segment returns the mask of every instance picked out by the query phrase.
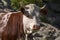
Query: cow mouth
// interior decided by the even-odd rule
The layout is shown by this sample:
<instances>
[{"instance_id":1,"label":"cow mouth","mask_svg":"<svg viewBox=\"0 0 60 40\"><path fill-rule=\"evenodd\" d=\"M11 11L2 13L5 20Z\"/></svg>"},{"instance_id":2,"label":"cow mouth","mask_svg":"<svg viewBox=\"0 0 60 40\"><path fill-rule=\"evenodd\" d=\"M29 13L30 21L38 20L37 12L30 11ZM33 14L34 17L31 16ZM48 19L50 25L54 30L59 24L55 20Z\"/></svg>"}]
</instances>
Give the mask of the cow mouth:
<instances>
[{"instance_id":1,"label":"cow mouth","mask_svg":"<svg viewBox=\"0 0 60 40\"><path fill-rule=\"evenodd\" d=\"M33 30L39 30L40 28L40 26L34 25L33 28Z\"/></svg>"}]
</instances>

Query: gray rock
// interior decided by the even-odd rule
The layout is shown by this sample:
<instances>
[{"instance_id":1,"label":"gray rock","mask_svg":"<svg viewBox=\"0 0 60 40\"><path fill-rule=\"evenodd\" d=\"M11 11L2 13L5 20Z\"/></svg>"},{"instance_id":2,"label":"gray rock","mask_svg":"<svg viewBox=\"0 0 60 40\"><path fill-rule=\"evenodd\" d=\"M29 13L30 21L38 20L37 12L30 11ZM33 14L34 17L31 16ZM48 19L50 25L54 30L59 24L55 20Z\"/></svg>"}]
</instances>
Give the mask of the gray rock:
<instances>
[{"instance_id":1,"label":"gray rock","mask_svg":"<svg viewBox=\"0 0 60 40\"><path fill-rule=\"evenodd\" d=\"M10 12L17 11L11 7L11 0L0 0L0 12Z\"/></svg>"},{"instance_id":2,"label":"gray rock","mask_svg":"<svg viewBox=\"0 0 60 40\"><path fill-rule=\"evenodd\" d=\"M60 37L58 37L54 40L60 40Z\"/></svg>"},{"instance_id":3,"label":"gray rock","mask_svg":"<svg viewBox=\"0 0 60 40\"><path fill-rule=\"evenodd\" d=\"M45 25L46 26L41 27L40 30L39 30L31 35L33 35L33 40L54 40L60 36L60 30L59 30L53 26L49 24L45 23L41 23ZM36 35L37 35L37 36L36 37ZM38 35L39 35L39 36L38 37Z\"/></svg>"}]
</instances>

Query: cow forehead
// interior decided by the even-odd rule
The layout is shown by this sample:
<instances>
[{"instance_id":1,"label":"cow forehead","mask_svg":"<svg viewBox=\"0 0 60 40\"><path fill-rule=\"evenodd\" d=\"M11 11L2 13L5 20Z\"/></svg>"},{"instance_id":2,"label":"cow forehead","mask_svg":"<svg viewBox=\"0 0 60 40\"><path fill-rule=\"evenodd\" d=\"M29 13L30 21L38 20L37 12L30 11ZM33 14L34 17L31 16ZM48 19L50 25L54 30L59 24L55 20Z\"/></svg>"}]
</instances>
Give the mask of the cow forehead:
<instances>
[{"instance_id":1,"label":"cow forehead","mask_svg":"<svg viewBox=\"0 0 60 40\"><path fill-rule=\"evenodd\" d=\"M29 14L34 15L36 15L34 16L39 15L40 11L40 9L37 5L33 4L29 4L25 6L25 11L29 12L27 13Z\"/></svg>"},{"instance_id":2,"label":"cow forehead","mask_svg":"<svg viewBox=\"0 0 60 40\"><path fill-rule=\"evenodd\" d=\"M36 10L34 9L39 9L39 7L37 5L33 4L29 4L24 7L27 7L29 9Z\"/></svg>"},{"instance_id":3,"label":"cow forehead","mask_svg":"<svg viewBox=\"0 0 60 40\"><path fill-rule=\"evenodd\" d=\"M32 13L34 9L34 5L33 4L29 4L25 6L25 11L28 11L31 15L31 11Z\"/></svg>"},{"instance_id":4,"label":"cow forehead","mask_svg":"<svg viewBox=\"0 0 60 40\"><path fill-rule=\"evenodd\" d=\"M34 8L35 4L29 4L24 7Z\"/></svg>"}]
</instances>

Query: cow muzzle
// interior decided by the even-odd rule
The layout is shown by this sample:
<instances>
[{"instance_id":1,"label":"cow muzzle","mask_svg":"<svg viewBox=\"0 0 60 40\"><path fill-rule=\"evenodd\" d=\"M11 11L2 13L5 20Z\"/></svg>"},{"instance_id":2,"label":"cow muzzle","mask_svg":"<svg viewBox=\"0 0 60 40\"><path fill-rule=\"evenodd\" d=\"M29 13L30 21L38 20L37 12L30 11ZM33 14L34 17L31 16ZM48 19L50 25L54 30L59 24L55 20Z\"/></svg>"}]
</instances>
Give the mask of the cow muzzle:
<instances>
[{"instance_id":1,"label":"cow muzzle","mask_svg":"<svg viewBox=\"0 0 60 40\"><path fill-rule=\"evenodd\" d=\"M39 30L40 28L40 26L36 25L34 25L33 28L33 30Z\"/></svg>"}]
</instances>

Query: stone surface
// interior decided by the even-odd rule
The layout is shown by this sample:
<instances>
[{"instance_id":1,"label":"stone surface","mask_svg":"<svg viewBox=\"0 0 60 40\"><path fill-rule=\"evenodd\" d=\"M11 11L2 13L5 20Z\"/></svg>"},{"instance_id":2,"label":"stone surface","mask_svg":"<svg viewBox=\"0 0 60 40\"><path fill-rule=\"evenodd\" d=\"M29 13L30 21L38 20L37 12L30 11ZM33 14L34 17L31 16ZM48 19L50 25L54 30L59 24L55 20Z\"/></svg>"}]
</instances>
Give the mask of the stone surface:
<instances>
[{"instance_id":1,"label":"stone surface","mask_svg":"<svg viewBox=\"0 0 60 40\"><path fill-rule=\"evenodd\" d=\"M60 30L51 25L47 23L41 23L46 26L42 26L39 31L38 31L34 33L32 33L32 36L30 35L33 39L31 40L55 40L59 39L60 34ZM31 39L31 38L30 37L30 39Z\"/></svg>"},{"instance_id":2,"label":"stone surface","mask_svg":"<svg viewBox=\"0 0 60 40\"><path fill-rule=\"evenodd\" d=\"M11 7L11 0L0 0L0 12L5 12L16 11L16 10Z\"/></svg>"},{"instance_id":3,"label":"stone surface","mask_svg":"<svg viewBox=\"0 0 60 40\"><path fill-rule=\"evenodd\" d=\"M60 35L59 37L54 40L60 40Z\"/></svg>"}]
</instances>

